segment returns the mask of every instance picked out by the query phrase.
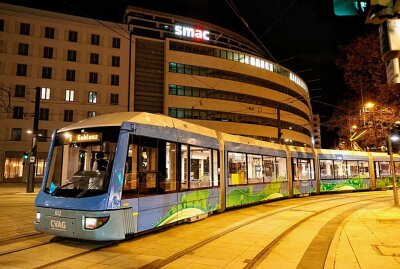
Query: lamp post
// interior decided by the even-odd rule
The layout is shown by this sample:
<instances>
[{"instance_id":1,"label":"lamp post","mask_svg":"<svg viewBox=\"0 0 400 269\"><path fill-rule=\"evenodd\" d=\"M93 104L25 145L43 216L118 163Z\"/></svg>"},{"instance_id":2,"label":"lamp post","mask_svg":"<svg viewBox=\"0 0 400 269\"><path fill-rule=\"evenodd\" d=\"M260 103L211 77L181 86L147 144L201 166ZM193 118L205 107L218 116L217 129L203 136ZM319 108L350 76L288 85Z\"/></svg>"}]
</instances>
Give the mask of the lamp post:
<instances>
[{"instance_id":1,"label":"lamp post","mask_svg":"<svg viewBox=\"0 0 400 269\"><path fill-rule=\"evenodd\" d=\"M131 65L132 59L131 61L132 55L132 31L129 31L129 51L128 68L128 91L127 110L129 113L130 109L130 102L131 84Z\"/></svg>"},{"instance_id":2,"label":"lamp post","mask_svg":"<svg viewBox=\"0 0 400 269\"><path fill-rule=\"evenodd\" d=\"M27 190L26 188L27 193L31 193L34 192L35 169L36 164L37 150L37 144L39 119L40 103L40 93L41 89L40 87L36 87L35 103L34 122L33 126L32 143L32 147L30 156L29 161L29 173L27 183Z\"/></svg>"},{"instance_id":3,"label":"lamp post","mask_svg":"<svg viewBox=\"0 0 400 269\"><path fill-rule=\"evenodd\" d=\"M399 206L399 202L398 198L396 176L394 169L393 151L392 146L392 139L393 139L391 130L389 127L388 136L388 147L390 158L390 171L392 176L393 184L394 206L395 205L397 207ZM397 141L399 139L398 135L397 137Z\"/></svg>"}]
</instances>

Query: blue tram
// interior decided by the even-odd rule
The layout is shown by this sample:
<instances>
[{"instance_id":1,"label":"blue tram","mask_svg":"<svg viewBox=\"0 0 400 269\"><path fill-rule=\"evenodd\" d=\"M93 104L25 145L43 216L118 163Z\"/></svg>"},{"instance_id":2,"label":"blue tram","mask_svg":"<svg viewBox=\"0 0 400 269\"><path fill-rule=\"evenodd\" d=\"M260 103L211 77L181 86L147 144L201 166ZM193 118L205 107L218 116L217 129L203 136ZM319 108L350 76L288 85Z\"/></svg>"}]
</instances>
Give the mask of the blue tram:
<instances>
[{"instance_id":1,"label":"blue tram","mask_svg":"<svg viewBox=\"0 0 400 269\"><path fill-rule=\"evenodd\" d=\"M35 201L36 211L35 228L39 231L67 237L95 240L121 240L130 235L181 221L195 221L206 217L213 212L239 206L273 199L335 191L386 188L391 182L383 178L387 173L388 156L384 154L346 151L318 150L281 145L223 133L166 116L132 112L122 112L95 117L78 122L54 132L41 188ZM396 171L400 172L400 158L396 157Z\"/></svg>"}]
</instances>

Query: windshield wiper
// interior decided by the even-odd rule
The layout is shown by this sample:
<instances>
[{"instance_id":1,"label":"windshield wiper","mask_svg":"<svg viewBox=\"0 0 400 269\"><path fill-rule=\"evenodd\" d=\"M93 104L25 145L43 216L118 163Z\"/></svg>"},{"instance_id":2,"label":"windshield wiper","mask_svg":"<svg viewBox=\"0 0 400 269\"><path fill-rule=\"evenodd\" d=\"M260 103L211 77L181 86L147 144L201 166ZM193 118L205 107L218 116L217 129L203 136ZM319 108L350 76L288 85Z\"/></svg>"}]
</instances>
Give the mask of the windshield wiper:
<instances>
[{"instance_id":1,"label":"windshield wiper","mask_svg":"<svg viewBox=\"0 0 400 269\"><path fill-rule=\"evenodd\" d=\"M51 194L52 196L56 195L56 194L59 190L64 188L72 184L83 181L83 180L87 180L91 178L89 177L84 177L80 178L76 180L68 182L64 184L59 187L55 187L57 188L55 189L54 190Z\"/></svg>"},{"instance_id":2,"label":"windshield wiper","mask_svg":"<svg viewBox=\"0 0 400 269\"><path fill-rule=\"evenodd\" d=\"M93 182L89 183L88 186L77 195L76 198L80 198L81 197L90 189L91 189L92 186L95 186L100 179L102 179L101 177L97 177L94 181L93 179Z\"/></svg>"}]
</instances>

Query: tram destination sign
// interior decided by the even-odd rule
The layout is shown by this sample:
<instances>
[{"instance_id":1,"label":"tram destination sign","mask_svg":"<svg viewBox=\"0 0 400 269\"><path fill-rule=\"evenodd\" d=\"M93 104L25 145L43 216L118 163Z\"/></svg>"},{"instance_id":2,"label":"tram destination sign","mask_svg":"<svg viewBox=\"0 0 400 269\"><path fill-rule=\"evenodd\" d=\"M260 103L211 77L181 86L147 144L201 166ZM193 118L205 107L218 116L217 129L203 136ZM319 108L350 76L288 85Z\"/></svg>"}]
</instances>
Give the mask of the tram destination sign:
<instances>
[{"instance_id":1,"label":"tram destination sign","mask_svg":"<svg viewBox=\"0 0 400 269\"><path fill-rule=\"evenodd\" d=\"M72 143L91 142L94 142L101 141L102 136L101 135L100 133L83 133L81 134L76 134L72 135L71 140Z\"/></svg>"}]
</instances>

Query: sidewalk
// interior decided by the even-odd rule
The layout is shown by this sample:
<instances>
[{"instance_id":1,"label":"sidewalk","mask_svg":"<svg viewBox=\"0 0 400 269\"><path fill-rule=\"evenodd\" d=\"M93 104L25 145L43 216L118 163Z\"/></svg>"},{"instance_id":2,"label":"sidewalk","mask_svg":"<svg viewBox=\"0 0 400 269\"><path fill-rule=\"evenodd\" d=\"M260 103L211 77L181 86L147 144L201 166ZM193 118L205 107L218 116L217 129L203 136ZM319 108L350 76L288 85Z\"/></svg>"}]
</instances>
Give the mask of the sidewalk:
<instances>
[{"instance_id":1,"label":"sidewalk","mask_svg":"<svg viewBox=\"0 0 400 269\"><path fill-rule=\"evenodd\" d=\"M34 193L26 193L26 183L0 183L0 231L0 242L20 237L24 235L35 233L33 223L35 216L34 200L40 187L40 184L35 184Z\"/></svg>"},{"instance_id":2,"label":"sidewalk","mask_svg":"<svg viewBox=\"0 0 400 269\"><path fill-rule=\"evenodd\" d=\"M328 269L367 268L383 268L387 269L392 268L400 268L400 207L395 207L393 201L393 193L390 189L387 196L392 198L389 202L380 202L356 211L346 220L341 224L332 241L328 254L324 268Z\"/></svg>"}]
</instances>

